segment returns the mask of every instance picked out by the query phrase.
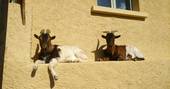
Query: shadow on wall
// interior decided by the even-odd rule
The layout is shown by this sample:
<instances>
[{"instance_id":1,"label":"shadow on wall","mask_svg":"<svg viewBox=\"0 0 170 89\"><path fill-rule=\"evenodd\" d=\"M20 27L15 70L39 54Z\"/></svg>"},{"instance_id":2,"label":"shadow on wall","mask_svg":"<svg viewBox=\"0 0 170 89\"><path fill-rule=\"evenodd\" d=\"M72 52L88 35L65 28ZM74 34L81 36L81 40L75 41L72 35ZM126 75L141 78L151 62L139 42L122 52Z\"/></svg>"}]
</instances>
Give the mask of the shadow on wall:
<instances>
[{"instance_id":1,"label":"shadow on wall","mask_svg":"<svg viewBox=\"0 0 170 89\"><path fill-rule=\"evenodd\" d=\"M109 17L114 17L122 19L129 19L134 20L145 21L145 19L141 18L137 18L125 16L114 15L108 14L102 13L104 14L91 12L91 15L96 16Z\"/></svg>"},{"instance_id":2,"label":"shadow on wall","mask_svg":"<svg viewBox=\"0 0 170 89\"><path fill-rule=\"evenodd\" d=\"M94 53L96 63L98 61L109 61L109 58L106 58L104 55L104 47L105 49L106 45L101 45L99 48L100 43L99 45L99 40L98 40L96 48L97 49L91 52Z\"/></svg>"},{"instance_id":3,"label":"shadow on wall","mask_svg":"<svg viewBox=\"0 0 170 89\"><path fill-rule=\"evenodd\" d=\"M25 8L25 0L10 0L10 3L16 3L20 5L21 11L22 24L25 25L26 23Z\"/></svg>"},{"instance_id":4,"label":"shadow on wall","mask_svg":"<svg viewBox=\"0 0 170 89\"><path fill-rule=\"evenodd\" d=\"M50 88L53 89L55 85L55 82L51 73L48 67L49 80L50 82ZM35 77L36 73L37 70L33 69L31 73L31 76L32 78Z\"/></svg>"},{"instance_id":5,"label":"shadow on wall","mask_svg":"<svg viewBox=\"0 0 170 89\"><path fill-rule=\"evenodd\" d=\"M7 17L8 7L8 0L0 0L0 14L1 12L0 17L0 89L2 89L2 85L3 75L3 67L5 51L6 36L7 21Z\"/></svg>"}]
</instances>

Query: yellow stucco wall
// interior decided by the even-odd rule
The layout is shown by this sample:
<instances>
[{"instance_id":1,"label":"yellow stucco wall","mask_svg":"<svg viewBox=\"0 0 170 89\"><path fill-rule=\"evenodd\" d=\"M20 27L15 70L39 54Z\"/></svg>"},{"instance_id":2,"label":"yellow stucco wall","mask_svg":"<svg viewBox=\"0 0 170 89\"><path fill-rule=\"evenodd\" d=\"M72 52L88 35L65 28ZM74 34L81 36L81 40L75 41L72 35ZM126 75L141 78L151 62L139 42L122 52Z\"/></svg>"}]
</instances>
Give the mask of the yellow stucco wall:
<instances>
[{"instance_id":1,"label":"yellow stucco wall","mask_svg":"<svg viewBox=\"0 0 170 89\"><path fill-rule=\"evenodd\" d=\"M3 89L49 89L53 87L55 89L130 89L170 89L170 78L168 75L170 72L169 60L170 60L169 50L170 38L170 11L169 13L170 5L169 7L170 1L168 0L140 0L140 11L148 13L150 15L144 21L126 18L117 17L98 14L94 15L91 14L91 7L96 4L96 0L52 0L54 1L46 0L30 0L26 2L26 11L27 23L24 27L21 22L20 12L20 8L18 4L10 4L9 9L7 39L5 60L4 64L3 83ZM52 42L60 45L75 45L81 48L85 51L89 58L87 63L58 64L56 70L59 76L59 80L54 82L50 81L47 68L47 65L40 65L35 77L31 77L31 74L33 62L30 58L34 54L35 47L38 41L33 37L33 34L39 34L41 29L50 29L53 35L56 35L56 39ZM105 44L105 41L101 37L103 30L118 30L122 36L115 42L118 44L128 44L133 45L140 49L144 53L146 60L141 62L104 62L98 63L94 62L94 54L91 52L95 50L97 43L97 39L101 40L100 41L100 45Z\"/></svg>"},{"instance_id":2,"label":"yellow stucco wall","mask_svg":"<svg viewBox=\"0 0 170 89\"><path fill-rule=\"evenodd\" d=\"M103 40L101 37L102 31L107 30L118 30L119 32L122 36L121 38L117 40L117 44L130 44L136 46L143 51L146 56L150 60L157 58L167 58L169 57L168 52L169 48L168 46L169 42L167 38L170 37L168 33L169 33L169 19L168 11L170 7L168 7L168 1L166 2L159 1L155 2L149 1L140 1L140 4L141 12L146 12L149 14L148 18L144 21L128 19L112 17L103 16L99 14L95 15L91 15L91 7L96 4L96 0L92 0L80 1L76 0L70 1L61 0L63 1L53 1L53 3L49 2L51 1L45 0L44 2L40 2L37 0L38 1L34 1L33 8L33 22L32 33L36 33L39 34L40 29L50 29L52 32L52 34L56 35L56 40L55 38L54 43L58 44L71 45L75 45L79 46L85 50L89 56L89 60L93 60L93 54L89 52L95 50L96 45L97 43L97 39L101 39L99 40L103 42ZM160 54L160 53L164 56L159 56ZM159 47L160 45L165 47ZM154 52L150 51L154 49ZM37 39L34 39L33 37L33 41ZM160 52L160 51L164 51L165 52ZM162 8L165 7L167 8ZM35 44L34 42L33 45ZM100 43L103 44L105 43Z\"/></svg>"}]
</instances>

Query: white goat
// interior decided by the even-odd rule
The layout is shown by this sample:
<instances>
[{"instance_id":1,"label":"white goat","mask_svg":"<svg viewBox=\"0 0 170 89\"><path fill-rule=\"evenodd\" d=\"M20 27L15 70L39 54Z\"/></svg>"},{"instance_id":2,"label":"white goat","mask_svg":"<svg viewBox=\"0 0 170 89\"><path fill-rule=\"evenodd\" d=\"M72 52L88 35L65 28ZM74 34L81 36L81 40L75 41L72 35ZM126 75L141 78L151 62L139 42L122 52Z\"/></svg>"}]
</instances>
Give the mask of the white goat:
<instances>
[{"instance_id":1,"label":"white goat","mask_svg":"<svg viewBox=\"0 0 170 89\"><path fill-rule=\"evenodd\" d=\"M141 59L145 60L144 59L144 56L142 52L140 52L138 48L135 47L130 45L126 45L126 60L128 60L132 59L136 60L136 58ZM132 57L129 57L130 56Z\"/></svg>"},{"instance_id":2,"label":"white goat","mask_svg":"<svg viewBox=\"0 0 170 89\"><path fill-rule=\"evenodd\" d=\"M40 36L39 36L35 34L34 35L39 41L41 49L40 52L36 52L39 50L36 50L35 55L33 59L38 59L35 62L34 66L33 67L34 70L37 70L38 66L38 64L50 63L49 64L49 70L50 70L52 75L55 80L57 80L57 75L55 71L54 70L55 65L60 62L84 62L87 57L84 53L80 48L74 46L54 45L51 44L51 40L55 39L55 36L51 36L49 35L50 31L48 29L45 34L44 30L43 29L40 34Z\"/></svg>"}]
</instances>

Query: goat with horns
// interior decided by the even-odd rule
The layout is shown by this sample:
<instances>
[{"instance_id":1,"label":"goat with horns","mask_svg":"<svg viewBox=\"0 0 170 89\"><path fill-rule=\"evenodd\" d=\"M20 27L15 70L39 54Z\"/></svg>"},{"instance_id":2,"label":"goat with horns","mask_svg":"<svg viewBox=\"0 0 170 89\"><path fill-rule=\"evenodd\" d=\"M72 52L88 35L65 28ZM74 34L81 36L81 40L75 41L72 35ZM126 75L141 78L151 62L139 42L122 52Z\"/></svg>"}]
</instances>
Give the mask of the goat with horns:
<instances>
[{"instance_id":1,"label":"goat with horns","mask_svg":"<svg viewBox=\"0 0 170 89\"><path fill-rule=\"evenodd\" d=\"M129 61L128 60L140 61L138 60L144 60L144 57L142 53L135 47L127 45L116 45L115 43L115 39L119 38L121 36L119 35L115 35L114 33L118 31L105 31L102 33L106 33L106 35L102 35L102 39L103 38L105 39L107 44L107 48L103 50L104 57L106 57L106 59L109 58L109 60L121 61L125 60Z\"/></svg>"},{"instance_id":2,"label":"goat with horns","mask_svg":"<svg viewBox=\"0 0 170 89\"><path fill-rule=\"evenodd\" d=\"M50 36L50 30L47 29L45 33L45 30L41 30L40 35L41 36L39 36L35 34L34 33L34 37L38 39L39 41L39 42L41 49L39 53L39 46L37 43L37 48L35 54L33 58L35 61L33 68L35 70L37 70L38 66L38 64L50 63L49 64L49 69L51 73L52 74L54 79L57 80L57 76L55 70L54 72L54 68L56 64L56 63L61 62L81 62L85 61L86 58L87 60L87 56L85 55L83 50L75 46L58 45L53 45L51 42L51 40L55 39L55 36Z\"/></svg>"}]
</instances>

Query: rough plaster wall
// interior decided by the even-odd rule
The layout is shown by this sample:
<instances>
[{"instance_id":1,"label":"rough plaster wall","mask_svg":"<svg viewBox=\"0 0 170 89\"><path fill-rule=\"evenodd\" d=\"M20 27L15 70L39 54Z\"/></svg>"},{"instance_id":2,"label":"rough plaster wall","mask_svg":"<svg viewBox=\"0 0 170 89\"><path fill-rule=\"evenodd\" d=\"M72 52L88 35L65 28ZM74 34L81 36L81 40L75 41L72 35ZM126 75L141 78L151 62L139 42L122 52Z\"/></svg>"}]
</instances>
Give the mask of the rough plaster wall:
<instances>
[{"instance_id":1,"label":"rough plaster wall","mask_svg":"<svg viewBox=\"0 0 170 89\"><path fill-rule=\"evenodd\" d=\"M30 19L31 21L30 16L27 15L28 21L27 19L28 23L27 26L23 26L22 23L20 9L20 5L16 4L9 4L8 16L7 37L5 55L4 65L3 82L3 89L22 89L17 87L22 86L24 88L26 84L26 82L29 82L29 78L27 75L27 73L31 73L28 71L32 71L29 68L29 66L31 66L30 54L31 40ZM30 10L28 9L27 13L29 13ZM9 85L11 86L8 86Z\"/></svg>"},{"instance_id":2,"label":"rough plaster wall","mask_svg":"<svg viewBox=\"0 0 170 89\"><path fill-rule=\"evenodd\" d=\"M153 0L140 0L141 11L147 12L150 16L144 21L136 20L112 17L91 15L91 6L96 4L94 0L55 0L51 1L47 0L31 0L26 2L27 25L23 26L21 22L20 10L19 5L15 4L10 4L9 7L8 28L7 39L6 53L4 65L4 72L3 89L48 89L52 88L57 89L170 89L170 78L168 74L170 73L170 68L169 63L170 57L169 53L170 33L170 18L169 14L170 4L168 0L163 1L157 0L157 3ZM55 82L50 80L50 77L47 69L47 65L40 65L37 72L34 77L31 77L32 66L33 64L30 58L34 52L36 43L38 42L33 36L34 32L38 34L41 29L51 29L53 35L56 35L56 39L52 42L54 43L64 45L76 45L85 50L89 57L88 62L84 63L58 64L56 70L59 76L59 80ZM101 36L103 30L111 30L114 29L118 30L123 36L116 41L117 44L131 44L138 47L146 56L146 60L141 62L108 62L94 63L94 54L90 52L95 50L98 38L103 45L105 43Z\"/></svg>"}]
</instances>

